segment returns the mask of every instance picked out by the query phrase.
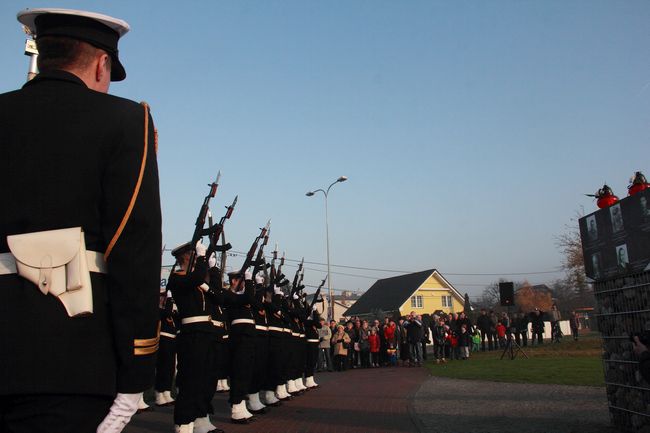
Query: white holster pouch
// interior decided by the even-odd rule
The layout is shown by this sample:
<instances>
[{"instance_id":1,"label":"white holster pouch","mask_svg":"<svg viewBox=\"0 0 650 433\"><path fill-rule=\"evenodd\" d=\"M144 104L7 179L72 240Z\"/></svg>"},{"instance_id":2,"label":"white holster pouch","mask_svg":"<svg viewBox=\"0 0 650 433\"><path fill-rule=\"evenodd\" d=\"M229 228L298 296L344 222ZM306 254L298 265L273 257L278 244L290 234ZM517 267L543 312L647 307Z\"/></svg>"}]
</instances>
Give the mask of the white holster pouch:
<instances>
[{"instance_id":1,"label":"white holster pouch","mask_svg":"<svg viewBox=\"0 0 650 433\"><path fill-rule=\"evenodd\" d=\"M92 290L84 234L81 227L71 228L7 236L7 242L10 250L15 259L17 273L37 286L44 295L51 294L57 297L64 305L70 317L93 313Z\"/></svg>"}]
</instances>

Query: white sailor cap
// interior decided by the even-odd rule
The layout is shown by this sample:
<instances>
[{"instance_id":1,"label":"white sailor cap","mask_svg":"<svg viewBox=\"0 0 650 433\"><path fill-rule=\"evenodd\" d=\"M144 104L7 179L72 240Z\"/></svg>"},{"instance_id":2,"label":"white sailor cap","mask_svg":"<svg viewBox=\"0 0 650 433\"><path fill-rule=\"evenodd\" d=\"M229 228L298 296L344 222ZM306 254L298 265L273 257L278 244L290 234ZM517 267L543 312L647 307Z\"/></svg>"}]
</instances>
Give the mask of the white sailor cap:
<instances>
[{"instance_id":1,"label":"white sailor cap","mask_svg":"<svg viewBox=\"0 0 650 433\"><path fill-rule=\"evenodd\" d=\"M17 18L20 23L26 26L35 37L38 42L38 37L51 36L64 36L80 40L106 51L111 56L112 62L111 81L122 81L126 76L126 72L119 59L118 50L118 39L131 29L126 21L97 13L70 9L52 8L36 8L22 10L17 14Z\"/></svg>"},{"instance_id":2,"label":"white sailor cap","mask_svg":"<svg viewBox=\"0 0 650 433\"><path fill-rule=\"evenodd\" d=\"M181 254L183 253L191 250L191 246L190 242L186 242L172 249L171 254L173 257L177 257Z\"/></svg>"}]
</instances>

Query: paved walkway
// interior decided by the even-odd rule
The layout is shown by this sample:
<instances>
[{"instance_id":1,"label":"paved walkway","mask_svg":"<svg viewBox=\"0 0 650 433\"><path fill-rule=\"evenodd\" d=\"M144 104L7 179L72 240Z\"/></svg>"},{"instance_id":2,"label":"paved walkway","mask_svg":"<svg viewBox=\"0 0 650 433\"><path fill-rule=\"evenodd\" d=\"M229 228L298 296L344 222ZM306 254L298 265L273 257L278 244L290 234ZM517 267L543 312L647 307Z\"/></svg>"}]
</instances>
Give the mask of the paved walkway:
<instances>
[{"instance_id":1,"label":"paved walkway","mask_svg":"<svg viewBox=\"0 0 650 433\"><path fill-rule=\"evenodd\" d=\"M231 433L247 432L268 433L417 433L418 429L409 409L409 401L428 376L426 368L384 368L380 369L351 370L344 373L324 373L317 376L316 380L321 386L276 408L272 408L267 414L258 416L250 425L236 425L230 423L230 414L226 394L217 394L214 400L216 415L212 417L213 424ZM153 412L148 412L135 416L124 433L144 433L173 432L172 408L158 408Z\"/></svg>"},{"instance_id":2,"label":"paved walkway","mask_svg":"<svg viewBox=\"0 0 650 433\"><path fill-rule=\"evenodd\" d=\"M413 401L413 409L420 431L426 433L460 432L467 433L596 433L614 432L609 426L608 407L604 388L592 387L489 382L432 377L423 383Z\"/></svg>"},{"instance_id":3,"label":"paved walkway","mask_svg":"<svg viewBox=\"0 0 650 433\"><path fill-rule=\"evenodd\" d=\"M230 424L227 394L217 394L214 400L216 415L212 417L214 424L230 433L445 433L451 432L474 433L611 433L604 388L486 382L449 379L429 376L427 368L384 368L320 374L316 379L322 386L260 416L247 426ZM148 433L173 432L172 408L161 408L134 417L125 433Z\"/></svg>"}]
</instances>

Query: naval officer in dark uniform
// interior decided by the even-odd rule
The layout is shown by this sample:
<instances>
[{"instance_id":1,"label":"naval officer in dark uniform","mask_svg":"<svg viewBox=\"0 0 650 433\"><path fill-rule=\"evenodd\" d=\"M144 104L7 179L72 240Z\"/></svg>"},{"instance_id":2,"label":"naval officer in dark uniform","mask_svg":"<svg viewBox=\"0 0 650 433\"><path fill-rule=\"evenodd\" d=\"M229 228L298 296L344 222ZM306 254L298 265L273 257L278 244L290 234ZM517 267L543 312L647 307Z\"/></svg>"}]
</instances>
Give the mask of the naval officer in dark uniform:
<instances>
[{"instance_id":1,"label":"naval officer in dark uniform","mask_svg":"<svg viewBox=\"0 0 650 433\"><path fill-rule=\"evenodd\" d=\"M174 404L174 400L171 395L172 385L176 368L176 340L177 334L176 315L174 312L174 302L170 292L166 291L162 293L163 300L161 302L163 306L160 310L160 319L161 325L159 347L157 356L155 388L155 402L157 406L170 406Z\"/></svg>"},{"instance_id":2,"label":"naval officer in dark uniform","mask_svg":"<svg viewBox=\"0 0 650 433\"><path fill-rule=\"evenodd\" d=\"M0 431L23 432L119 432L129 421L143 392L153 385L159 321L158 312L161 254L161 223L154 125L146 106L107 94L110 82L122 80L127 76L118 56L118 39L129 30L127 22L100 14L60 9L27 9L17 16L37 37L39 75L20 89L0 96L0 178L5 204L0 215L0 347Z\"/></svg>"},{"instance_id":3,"label":"naval officer in dark uniform","mask_svg":"<svg viewBox=\"0 0 650 433\"><path fill-rule=\"evenodd\" d=\"M189 242L174 249L171 254L176 258L180 269L170 275L168 286L178 307L181 324L179 335L177 339L177 352L178 366L177 379L178 393L174 410L175 433L193 433L224 432L212 424L208 415L214 413L211 402L216 386L216 377L213 370L216 354L214 340L218 331L212 321L212 313L214 309L210 287L208 283L208 263L205 257L207 248L199 241L196 245L196 259L194 264L189 264L192 247Z\"/></svg>"}]
</instances>

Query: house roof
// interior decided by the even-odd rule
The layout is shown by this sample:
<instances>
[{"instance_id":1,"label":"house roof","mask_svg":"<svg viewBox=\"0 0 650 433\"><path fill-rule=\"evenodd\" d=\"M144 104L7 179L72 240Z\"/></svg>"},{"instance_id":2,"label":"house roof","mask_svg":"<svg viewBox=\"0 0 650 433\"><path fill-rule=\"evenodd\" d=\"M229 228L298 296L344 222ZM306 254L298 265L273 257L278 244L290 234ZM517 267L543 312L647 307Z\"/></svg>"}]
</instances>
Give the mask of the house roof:
<instances>
[{"instance_id":1,"label":"house roof","mask_svg":"<svg viewBox=\"0 0 650 433\"><path fill-rule=\"evenodd\" d=\"M534 291L539 292L543 292L552 293L552 290L545 284L537 284L539 285L527 286L529 287ZM520 287L514 292L517 292L523 288L525 287Z\"/></svg>"},{"instance_id":2,"label":"house roof","mask_svg":"<svg viewBox=\"0 0 650 433\"><path fill-rule=\"evenodd\" d=\"M398 310L404 303L427 279L435 273L442 278L442 279L457 296L462 297L452 285L435 269L429 270L388 278L378 280L346 311L345 316L349 316L370 313L375 310L380 310L385 312Z\"/></svg>"}]
</instances>

